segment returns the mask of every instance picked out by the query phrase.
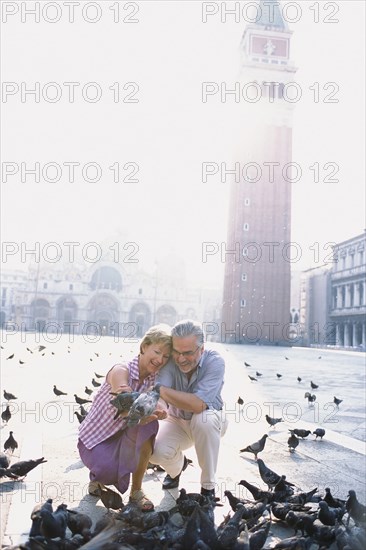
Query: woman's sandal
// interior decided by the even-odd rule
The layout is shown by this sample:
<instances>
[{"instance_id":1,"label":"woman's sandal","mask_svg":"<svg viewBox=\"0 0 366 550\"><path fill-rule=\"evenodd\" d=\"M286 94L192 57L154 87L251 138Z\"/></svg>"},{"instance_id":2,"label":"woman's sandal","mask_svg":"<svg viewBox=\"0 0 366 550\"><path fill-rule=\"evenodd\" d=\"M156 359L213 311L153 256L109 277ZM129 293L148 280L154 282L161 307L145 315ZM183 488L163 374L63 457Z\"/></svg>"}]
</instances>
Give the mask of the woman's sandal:
<instances>
[{"instance_id":1,"label":"woman's sandal","mask_svg":"<svg viewBox=\"0 0 366 550\"><path fill-rule=\"evenodd\" d=\"M142 490L137 490L130 494L129 500L131 504L132 503L138 506L142 512L149 512L154 510L154 506L153 502L146 497Z\"/></svg>"}]
</instances>

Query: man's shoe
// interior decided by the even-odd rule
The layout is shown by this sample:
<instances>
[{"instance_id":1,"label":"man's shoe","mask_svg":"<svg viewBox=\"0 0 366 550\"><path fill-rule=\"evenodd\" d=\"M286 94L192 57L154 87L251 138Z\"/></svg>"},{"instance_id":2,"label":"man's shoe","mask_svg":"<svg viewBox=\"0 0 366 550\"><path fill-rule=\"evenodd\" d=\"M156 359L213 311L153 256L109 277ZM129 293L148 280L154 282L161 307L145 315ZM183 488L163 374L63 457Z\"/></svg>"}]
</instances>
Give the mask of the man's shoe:
<instances>
[{"instance_id":1,"label":"man's shoe","mask_svg":"<svg viewBox=\"0 0 366 550\"><path fill-rule=\"evenodd\" d=\"M181 471L177 476L173 478L168 474L165 477L162 484L162 488L165 489L170 489L177 488L179 485L180 476L181 474L187 467L192 461L184 456L184 461L183 466Z\"/></svg>"},{"instance_id":2,"label":"man's shoe","mask_svg":"<svg viewBox=\"0 0 366 550\"><path fill-rule=\"evenodd\" d=\"M202 487L201 490L201 495L206 497L210 499L215 499L215 489L206 489Z\"/></svg>"}]
</instances>

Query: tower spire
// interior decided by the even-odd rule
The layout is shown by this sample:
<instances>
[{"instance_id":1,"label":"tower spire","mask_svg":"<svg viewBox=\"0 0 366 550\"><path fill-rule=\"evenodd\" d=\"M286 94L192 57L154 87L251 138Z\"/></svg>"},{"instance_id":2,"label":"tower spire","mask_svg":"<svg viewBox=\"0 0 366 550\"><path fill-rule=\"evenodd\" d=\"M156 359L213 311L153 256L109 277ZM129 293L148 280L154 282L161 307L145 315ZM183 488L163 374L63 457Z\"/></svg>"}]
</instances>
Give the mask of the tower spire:
<instances>
[{"instance_id":1,"label":"tower spire","mask_svg":"<svg viewBox=\"0 0 366 550\"><path fill-rule=\"evenodd\" d=\"M275 0L260 0L258 7L258 14L255 23L257 26L261 27L265 30L269 30L288 31L288 26L282 15L279 1Z\"/></svg>"}]
</instances>

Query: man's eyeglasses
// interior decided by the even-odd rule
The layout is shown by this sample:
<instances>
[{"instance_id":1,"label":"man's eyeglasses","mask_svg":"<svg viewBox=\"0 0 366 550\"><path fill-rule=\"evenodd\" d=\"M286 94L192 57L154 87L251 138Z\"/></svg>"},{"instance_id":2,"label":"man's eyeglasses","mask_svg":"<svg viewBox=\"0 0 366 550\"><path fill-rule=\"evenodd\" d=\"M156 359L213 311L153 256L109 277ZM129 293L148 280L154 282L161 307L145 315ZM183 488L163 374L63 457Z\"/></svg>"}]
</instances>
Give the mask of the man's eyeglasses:
<instances>
[{"instance_id":1,"label":"man's eyeglasses","mask_svg":"<svg viewBox=\"0 0 366 550\"><path fill-rule=\"evenodd\" d=\"M202 344L198 345L197 348L193 351L178 352L177 350L173 349L172 348L172 353L175 357L179 357L181 355L186 358L192 357L202 345Z\"/></svg>"}]
</instances>

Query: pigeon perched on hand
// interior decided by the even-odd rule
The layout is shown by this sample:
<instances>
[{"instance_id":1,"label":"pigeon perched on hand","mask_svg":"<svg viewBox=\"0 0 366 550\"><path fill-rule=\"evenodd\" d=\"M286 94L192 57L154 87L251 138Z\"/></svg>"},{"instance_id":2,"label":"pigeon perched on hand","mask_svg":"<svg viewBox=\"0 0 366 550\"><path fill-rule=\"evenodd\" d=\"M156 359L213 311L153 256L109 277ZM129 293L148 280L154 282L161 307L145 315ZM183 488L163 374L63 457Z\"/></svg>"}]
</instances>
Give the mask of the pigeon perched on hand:
<instances>
[{"instance_id":1,"label":"pigeon perched on hand","mask_svg":"<svg viewBox=\"0 0 366 550\"><path fill-rule=\"evenodd\" d=\"M142 392L139 396L133 403L128 414L127 419L127 426L130 427L134 426L140 423L144 418L148 417L153 414L156 409L157 404L160 397L160 384L156 384L152 390L146 392Z\"/></svg>"},{"instance_id":2,"label":"pigeon perched on hand","mask_svg":"<svg viewBox=\"0 0 366 550\"><path fill-rule=\"evenodd\" d=\"M239 451L240 453L245 452L249 452L254 454L255 458L256 461L257 459L257 454L263 450L265 446L266 440L268 436L268 434L264 434L261 438L261 439L251 444L244 448Z\"/></svg>"},{"instance_id":3,"label":"pigeon perched on hand","mask_svg":"<svg viewBox=\"0 0 366 550\"><path fill-rule=\"evenodd\" d=\"M117 394L115 398L109 402L115 407L116 407L117 411L114 417L115 420L119 415L130 410L132 405L136 399L140 396L140 392L132 391L134 392L125 392Z\"/></svg>"}]
</instances>

